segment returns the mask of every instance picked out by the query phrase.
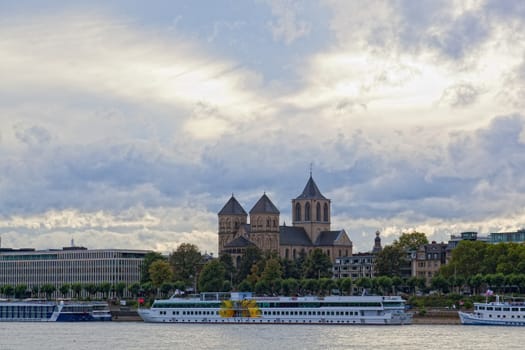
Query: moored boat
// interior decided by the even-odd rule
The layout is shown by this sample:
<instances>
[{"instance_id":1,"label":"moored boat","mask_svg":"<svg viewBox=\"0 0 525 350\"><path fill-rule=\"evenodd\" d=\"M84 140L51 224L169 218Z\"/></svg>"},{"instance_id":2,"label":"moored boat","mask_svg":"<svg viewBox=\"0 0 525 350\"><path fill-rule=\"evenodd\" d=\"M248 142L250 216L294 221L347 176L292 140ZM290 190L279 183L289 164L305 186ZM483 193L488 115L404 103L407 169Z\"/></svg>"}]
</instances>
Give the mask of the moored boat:
<instances>
[{"instance_id":1,"label":"moored boat","mask_svg":"<svg viewBox=\"0 0 525 350\"><path fill-rule=\"evenodd\" d=\"M0 302L0 322L64 322L99 321L111 321L112 319L108 304L104 302L66 302L62 301L58 302L51 301L29 300L24 301L6 301Z\"/></svg>"},{"instance_id":2,"label":"moored boat","mask_svg":"<svg viewBox=\"0 0 525 350\"><path fill-rule=\"evenodd\" d=\"M405 311L405 300L398 296L339 296L317 297L312 296L298 297L254 297L250 292L233 292L231 293L205 293L187 298L182 298L175 296L168 299L155 300L150 308L139 308L138 313L145 322L170 323L206 323L223 324L232 323L265 324L353 324L399 325L411 324L413 316Z\"/></svg>"},{"instance_id":3,"label":"moored boat","mask_svg":"<svg viewBox=\"0 0 525 350\"><path fill-rule=\"evenodd\" d=\"M496 299L494 302L474 303L474 311L469 313L460 311L458 313L460 318L461 324L468 325L489 325L512 326L525 326L525 303L518 301L500 301L500 297L496 295Z\"/></svg>"}]
</instances>

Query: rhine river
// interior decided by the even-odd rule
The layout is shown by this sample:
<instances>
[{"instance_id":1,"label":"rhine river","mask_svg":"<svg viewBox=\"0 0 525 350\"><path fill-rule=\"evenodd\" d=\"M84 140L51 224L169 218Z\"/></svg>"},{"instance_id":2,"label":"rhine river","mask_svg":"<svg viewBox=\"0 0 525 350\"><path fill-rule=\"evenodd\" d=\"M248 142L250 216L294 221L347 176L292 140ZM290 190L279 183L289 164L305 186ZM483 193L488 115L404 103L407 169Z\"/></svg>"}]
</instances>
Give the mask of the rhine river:
<instances>
[{"instance_id":1,"label":"rhine river","mask_svg":"<svg viewBox=\"0 0 525 350\"><path fill-rule=\"evenodd\" d=\"M525 349L525 328L495 327L448 325L373 326L251 325L232 325L148 324L137 322L115 322L111 323L0 323L0 350L32 349L45 350L121 349L161 350L168 349L265 349L357 349L361 350L384 349L422 350L427 349L477 349L505 350L512 349Z\"/></svg>"}]
</instances>

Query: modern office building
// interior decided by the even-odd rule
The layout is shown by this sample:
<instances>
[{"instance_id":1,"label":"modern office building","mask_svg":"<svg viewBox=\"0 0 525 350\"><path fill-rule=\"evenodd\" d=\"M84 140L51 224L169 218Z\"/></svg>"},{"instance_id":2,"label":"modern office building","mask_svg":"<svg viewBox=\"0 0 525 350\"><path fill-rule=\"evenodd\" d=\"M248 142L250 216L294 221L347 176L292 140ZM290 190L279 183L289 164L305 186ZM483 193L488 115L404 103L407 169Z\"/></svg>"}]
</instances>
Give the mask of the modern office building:
<instances>
[{"instance_id":1,"label":"modern office building","mask_svg":"<svg viewBox=\"0 0 525 350\"><path fill-rule=\"evenodd\" d=\"M92 284L98 285L109 282L112 286L123 281L127 287L141 280L141 268L145 255L151 251L143 250L105 249L90 250L83 247L64 247L63 249L37 250L30 248L16 249L0 248L0 286L10 285L14 287L18 285L26 285L28 289L48 284L55 286L57 292L62 285L78 283L83 285ZM131 296L126 287L125 296Z\"/></svg>"}]
</instances>

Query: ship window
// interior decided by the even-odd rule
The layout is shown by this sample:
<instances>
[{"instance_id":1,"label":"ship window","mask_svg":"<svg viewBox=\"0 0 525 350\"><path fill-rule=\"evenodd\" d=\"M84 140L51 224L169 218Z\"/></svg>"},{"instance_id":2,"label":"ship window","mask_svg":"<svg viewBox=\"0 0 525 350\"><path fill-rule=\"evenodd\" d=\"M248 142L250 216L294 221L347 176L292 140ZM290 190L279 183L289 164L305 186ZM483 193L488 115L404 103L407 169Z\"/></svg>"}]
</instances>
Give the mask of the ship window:
<instances>
[{"instance_id":1,"label":"ship window","mask_svg":"<svg viewBox=\"0 0 525 350\"><path fill-rule=\"evenodd\" d=\"M512 311L517 312L519 311L519 308L512 308Z\"/></svg>"}]
</instances>

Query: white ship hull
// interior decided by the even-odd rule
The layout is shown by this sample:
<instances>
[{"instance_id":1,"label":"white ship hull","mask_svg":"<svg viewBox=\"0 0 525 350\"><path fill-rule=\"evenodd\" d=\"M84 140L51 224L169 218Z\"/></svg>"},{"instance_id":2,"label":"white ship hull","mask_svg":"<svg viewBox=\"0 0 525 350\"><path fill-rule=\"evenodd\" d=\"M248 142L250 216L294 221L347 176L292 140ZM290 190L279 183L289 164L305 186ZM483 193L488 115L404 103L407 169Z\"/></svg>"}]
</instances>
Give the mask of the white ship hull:
<instances>
[{"instance_id":1,"label":"white ship hull","mask_svg":"<svg viewBox=\"0 0 525 350\"><path fill-rule=\"evenodd\" d=\"M364 296L362 297L333 297L321 298L311 297L293 298L283 297L250 299L251 305L247 307L239 306L248 299L238 300L236 306L225 308L224 301L220 308L218 302L195 299L185 300L177 298L155 301L151 309L138 309L139 316L146 322L163 323L197 323L220 324L295 324L372 325L401 325L412 324L412 315L404 312L404 301L400 298L394 297ZM388 303L392 303L392 307L384 306ZM317 307L304 307L313 304Z\"/></svg>"}]
</instances>

